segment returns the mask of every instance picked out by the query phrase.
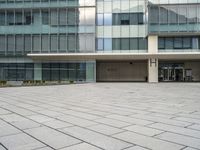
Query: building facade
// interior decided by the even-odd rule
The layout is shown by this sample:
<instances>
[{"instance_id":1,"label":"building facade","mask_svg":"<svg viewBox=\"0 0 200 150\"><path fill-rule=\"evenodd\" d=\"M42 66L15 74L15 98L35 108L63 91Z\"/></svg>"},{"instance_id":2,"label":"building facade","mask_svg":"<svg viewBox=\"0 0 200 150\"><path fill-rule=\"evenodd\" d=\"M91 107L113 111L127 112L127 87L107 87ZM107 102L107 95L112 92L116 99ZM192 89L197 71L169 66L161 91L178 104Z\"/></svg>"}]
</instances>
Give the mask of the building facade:
<instances>
[{"instance_id":1,"label":"building facade","mask_svg":"<svg viewBox=\"0 0 200 150\"><path fill-rule=\"evenodd\" d=\"M0 0L0 80L13 81L29 81L33 80L54 81L76 81L85 82L108 81L141 81L145 82L180 81L200 81L200 1L196 0L92 0Z\"/></svg>"}]
</instances>

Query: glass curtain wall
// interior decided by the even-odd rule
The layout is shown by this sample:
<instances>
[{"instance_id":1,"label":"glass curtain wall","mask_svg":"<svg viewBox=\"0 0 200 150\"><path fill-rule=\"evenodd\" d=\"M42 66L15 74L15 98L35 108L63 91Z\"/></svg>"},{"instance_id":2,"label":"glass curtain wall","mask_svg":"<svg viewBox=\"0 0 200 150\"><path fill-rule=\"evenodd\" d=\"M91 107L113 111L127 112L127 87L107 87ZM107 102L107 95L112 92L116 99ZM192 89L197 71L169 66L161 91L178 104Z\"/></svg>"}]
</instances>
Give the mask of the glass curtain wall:
<instances>
[{"instance_id":1,"label":"glass curtain wall","mask_svg":"<svg viewBox=\"0 0 200 150\"><path fill-rule=\"evenodd\" d=\"M200 30L199 25L200 21L200 17L199 13L200 9L200 4L191 4L185 5L181 4L173 5L166 5L162 4L164 5L149 5L149 31L150 33L157 32L197 32Z\"/></svg>"},{"instance_id":2,"label":"glass curtain wall","mask_svg":"<svg viewBox=\"0 0 200 150\"><path fill-rule=\"evenodd\" d=\"M146 25L146 17L147 5L146 0L97 0L97 19L96 17L97 29L96 50L101 53L104 52L134 52L138 53L143 52L147 52L147 37L146 39L147 34Z\"/></svg>"},{"instance_id":3,"label":"glass curtain wall","mask_svg":"<svg viewBox=\"0 0 200 150\"><path fill-rule=\"evenodd\" d=\"M80 5L84 6L86 7L75 7L53 8L44 8L40 9L36 7L31 9L0 9L0 44L1 42L0 51L0 55L3 56L18 56L25 55L28 53L49 53L86 52L95 52L95 6L91 0L93 6L86 0L81 1L76 1L79 3L84 3ZM85 5L91 6L87 8ZM43 3L44 1L39 2Z\"/></svg>"}]
</instances>

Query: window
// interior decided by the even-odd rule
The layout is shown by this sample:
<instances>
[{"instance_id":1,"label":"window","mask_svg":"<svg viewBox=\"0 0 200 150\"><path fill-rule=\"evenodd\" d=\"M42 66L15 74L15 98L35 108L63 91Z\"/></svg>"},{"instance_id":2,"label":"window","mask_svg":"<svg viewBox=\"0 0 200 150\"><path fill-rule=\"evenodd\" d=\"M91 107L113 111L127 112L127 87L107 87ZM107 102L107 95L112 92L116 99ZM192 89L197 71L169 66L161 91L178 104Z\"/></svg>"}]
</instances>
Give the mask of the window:
<instances>
[{"instance_id":1,"label":"window","mask_svg":"<svg viewBox=\"0 0 200 150\"><path fill-rule=\"evenodd\" d=\"M168 24L168 12L167 8L164 7L160 7L160 16L159 14L160 18L160 24Z\"/></svg>"},{"instance_id":2,"label":"window","mask_svg":"<svg viewBox=\"0 0 200 150\"><path fill-rule=\"evenodd\" d=\"M158 43L158 49L165 49L165 38L159 38Z\"/></svg>"},{"instance_id":3,"label":"window","mask_svg":"<svg viewBox=\"0 0 200 150\"><path fill-rule=\"evenodd\" d=\"M105 12L104 17L104 25L112 25L112 14L106 14Z\"/></svg>"},{"instance_id":4,"label":"window","mask_svg":"<svg viewBox=\"0 0 200 150\"><path fill-rule=\"evenodd\" d=\"M44 25L48 25L49 23L49 14L48 10L42 10L42 24Z\"/></svg>"},{"instance_id":5,"label":"window","mask_svg":"<svg viewBox=\"0 0 200 150\"><path fill-rule=\"evenodd\" d=\"M168 49L173 49L173 38L165 38L165 48Z\"/></svg>"},{"instance_id":6,"label":"window","mask_svg":"<svg viewBox=\"0 0 200 150\"><path fill-rule=\"evenodd\" d=\"M144 18L142 17L144 17L143 13L139 13L138 16L138 24L144 24Z\"/></svg>"},{"instance_id":7,"label":"window","mask_svg":"<svg viewBox=\"0 0 200 150\"><path fill-rule=\"evenodd\" d=\"M130 16L130 23L131 25L135 25L139 24L138 21L138 14L136 13L131 13Z\"/></svg>"},{"instance_id":8,"label":"window","mask_svg":"<svg viewBox=\"0 0 200 150\"><path fill-rule=\"evenodd\" d=\"M103 14L97 14L97 25L103 25Z\"/></svg>"},{"instance_id":9,"label":"window","mask_svg":"<svg viewBox=\"0 0 200 150\"><path fill-rule=\"evenodd\" d=\"M136 38L131 38L130 41L130 50L138 50L139 49L138 46L138 39Z\"/></svg>"},{"instance_id":10,"label":"window","mask_svg":"<svg viewBox=\"0 0 200 150\"><path fill-rule=\"evenodd\" d=\"M121 50L129 50L130 49L130 45L129 47L130 44L129 41L130 43L129 38L122 38L121 41Z\"/></svg>"},{"instance_id":11,"label":"window","mask_svg":"<svg viewBox=\"0 0 200 150\"><path fill-rule=\"evenodd\" d=\"M7 25L14 25L14 12L7 12Z\"/></svg>"},{"instance_id":12,"label":"window","mask_svg":"<svg viewBox=\"0 0 200 150\"><path fill-rule=\"evenodd\" d=\"M49 51L49 35L42 35L42 51Z\"/></svg>"},{"instance_id":13,"label":"window","mask_svg":"<svg viewBox=\"0 0 200 150\"><path fill-rule=\"evenodd\" d=\"M33 35L32 40L33 43L32 44L33 48L33 52L37 52L41 50L40 36L41 35Z\"/></svg>"},{"instance_id":14,"label":"window","mask_svg":"<svg viewBox=\"0 0 200 150\"><path fill-rule=\"evenodd\" d=\"M15 44L16 46L16 53L18 54L22 54L24 50L24 40L22 35L16 35L15 39L16 38Z\"/></svg>"},{"instance_id":15,"label":"window","mask_svg":"<svg viewBox=\"0 0 200 150\"><path fill-rule=\"evenodd\" d=\"M5 12L0 12L0 26L4 26L5 24Z\"/></svg>"},{"instance_id":16,"label":"window","mask_svg":"<svg viewBox=\"0 0 200 150\"><path fill-rule=\"evenodd\" d=\"M76 13L75 9L68 9L67 20L68 25L75 25L76 23Z\"/></svg>"},{"instance_id":17,"label":"window","mask_svg":"<svg viewBox=\"0 0 200 150\"><path fill-rule=\"evenodd\" d=\"M32 50L31 46L32 48L31 44L32 45L31 39L31 35L25 35L24 38L24 45L25 53L31 52Z\"/></svg>"},{"instance_id":18,"label":"window","mask_svg":"<svg viewBox=\"0 0 200 150\"><path fill-rule=\"evenodd\" d=\"M8 54L13 54L13 53L15 50L15 46L14 42L15 44L15 39L14 35L8 35L7 38L7 48Z\"/></svg>"},{"instance_id":19,"label":"window","mask_svg":"<svg viewBox=\"0 0 200 150\"><path fill-rule=\"evenodd\" d=\"M174 49L181 49L183 44L182 43L182 38L174 38Z\"/></svg>"},{"instance_id":20,"label":"window","mask_svg":"<svg viewBox=\"0 0 200 150\"><path fill-rule=\"evenodd\" d=\"M186 24L187 22L187 7L180 5L179 8L179 24Z\"/></svg>"},{"instance_id":21,"label":"window","mask_svg":"<svg viewBox=\"0 0 200 150\"><path fill-rule=\"evenodd\" d=\"M149 16L150 19L149 20L150 24L159 24L159 11L158 7L152 6L154 7L150 7L150 18Z\"/></svg>"},{"instance_id":22,"label":"window","mask_svg":"<svg viewBox=\"0 0 200 150\"><path fill-rule=\"evenodd\" d=\"M121 49L120 46L121 45L120 42L120 38L114 38L112 41L112 46L113 50L120 50Z\"/></svg>"},{"instance_id":23,"label":"window","mask_svg":"<svg viewBox=\"0 0 200 150\"><path fill-rule=\"evenodd\" d=\"M169 22L169 24L177 24L178 22L178 12L176 7L172 6L168 6Z\"/></svg>"},{"instance_id":24,"label":"window","mask_svg":"<svg viewBox=\"0 0 200 150\"><path fill-rule=\"evenodd\" d=\"M105 38L104 41L104 50L107 51L108 51L112 50L112 39L110 38Z\"/></svg>"},{"instance_id":25,"label":"window","mask_svg":"<svg viewBox=\"0 0 200 150\"><path fill-rule=\"evenodd\" d=\"M97 50L100 51L104 49L103 46L103 38L98 38L97 41Z\"/></svg>"},{"instance_id":26,"label":"window","mask_svg":"<svg viewBox=\"0 0 200 150\"><path fill-rule=\"evenodd\" d=\"M24 25L29 25L33 23L33 19L31 15L31 12L29 11L24 11L24 18L25 22L24 20Z\"/></svg>"},{"instance_id":27,"label":"window","mask_svg":"<svg viewBox=\"0 0 200 150\"><path fill-rule=\"evenodd\" d=\"M120 25L129 25L130 23L130 18L128 13L124 13L120 15Z\"/></svg>"},{"instance_id":28,"label":"window","mask_svg":"<svg viewBox=\"0 0 200 150\"><path fill-rule=\"evenodd\" d=\"M112 23L114 25L119 25L120 23L120 14L118 13L113 13L113 15L112 20L113 18Z\"/></svg>"},{"instance_id":29,"label":"window","mask_svg":"<svg viewBox=\"0 0 200 150\"><path fill-rule=\"evenodd\" d=\"M59 25L67 25L67 14L66 9L61 9L59 12Z\"/></svg>"},{"instance_id":30,"label":"window","mask_svg":"<svg viewBox=\"0 0 200 150\"><path fill-rule=\"evenodd\" d=\"M184 38L183 39L183 49L191 49L192 48L191 39L192 38L186 37Z\"/></svg>"},{"instance_id":31,"label":"window","mask_svg":"<svg viewBox=\"0 0 200 150\"><path fill-rule=\"evenodd\" d=\"M22 12L15 12L15 25L23 25Z\"/></svg>"},{"instance_id":32,"label":"window","mask_svg":"<svg viewBox=\"0 0 200 150\"><path fill-rule=\"evenodd\" d=\"M6 46L6 37L4 35L0 35L0 55L3 54L5 54Z\"/></svg>"},{"instance_id":33,"label":"window","mask_svg":"<svg viewBox=\"0 0 200 150\"><path fill-rule=\"evenodd\" d=\"M51 25L53 26L57 26L58 24L58 13L57 9L53 9L55 10L51 10L51 18L50 16L51 20Z\"/></svg>"},{"instance_id":34,"label":"window","mask_svg":"<svg viewBox=\"0 0 200 150\"><path fill-rule=\"evenodd\" d=\"M50 44L51 42L50 46L52 46L50 48L52 52L53 50L53 52L58 50L58 36L56 35L51 35L50 38Z\"/></svg>"},{"instance_id":35,"label":"window","mask_svg":"<svg viewBox=\"0 0 200 150\"><path fill-rule=\"evenodd\" d=\"M146 50L147 48L147 40L144 38L139 38L138 45L139 43L139 50Z\"/></svg>"},{"instance_id":36,"label":"window","mask_svg":"<svg viewBox=\"0 0 200 150\"><path fill-rule=\"evenodd\" d=\"M61 34L59 37L59 51L61 51L64 52L62 51L66 52L67 50L67 36L65 34Z\"/></svg>"},{"instance_id":37,"label":"window","mask_svg":"<svg viewBox=\"0 0 200 150\"><path fill-rule=\"evenodd\" d=\"M68 34L68 51L73 52L75 52L76 48L76 35L74 34Z\"/></svg>"}]
</instances>

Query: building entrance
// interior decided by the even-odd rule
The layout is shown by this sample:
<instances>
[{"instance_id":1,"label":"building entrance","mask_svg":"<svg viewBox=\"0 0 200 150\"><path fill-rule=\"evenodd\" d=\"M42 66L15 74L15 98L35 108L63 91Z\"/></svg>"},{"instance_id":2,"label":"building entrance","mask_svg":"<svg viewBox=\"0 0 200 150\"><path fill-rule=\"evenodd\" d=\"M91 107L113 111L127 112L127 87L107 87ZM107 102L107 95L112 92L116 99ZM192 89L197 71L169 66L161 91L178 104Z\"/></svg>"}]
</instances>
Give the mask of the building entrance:
<instances>
[{"instance_id":1,"label":"building entrance","mask_svg":"<svg viewBox=\"0 0 200 150\"><path fill-rule=\"evenodd\" d=\"M159 66L159 81L173 81L177 82L184 81L184 69L183 64L163 64Z\"/></svg>"}]
</instances>

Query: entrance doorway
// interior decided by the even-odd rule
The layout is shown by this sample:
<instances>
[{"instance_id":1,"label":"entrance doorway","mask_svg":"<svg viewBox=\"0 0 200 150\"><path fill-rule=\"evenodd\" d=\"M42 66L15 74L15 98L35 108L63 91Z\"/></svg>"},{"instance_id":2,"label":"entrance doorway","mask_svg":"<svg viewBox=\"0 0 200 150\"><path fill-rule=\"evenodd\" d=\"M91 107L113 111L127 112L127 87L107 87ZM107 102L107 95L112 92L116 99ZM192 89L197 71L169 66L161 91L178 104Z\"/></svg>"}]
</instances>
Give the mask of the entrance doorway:
<instances>
[{"instance_id":1,"label":"entrance doorway","mask_svg":"<svg viewBox=\"0 0 200 150\"><path fill-rule=\"evenodd\" d=\"M179 82L184 81L184 69L183 64L161 64L159 67L159 81L170 81Z\"/></svg>"}]
</instances>

